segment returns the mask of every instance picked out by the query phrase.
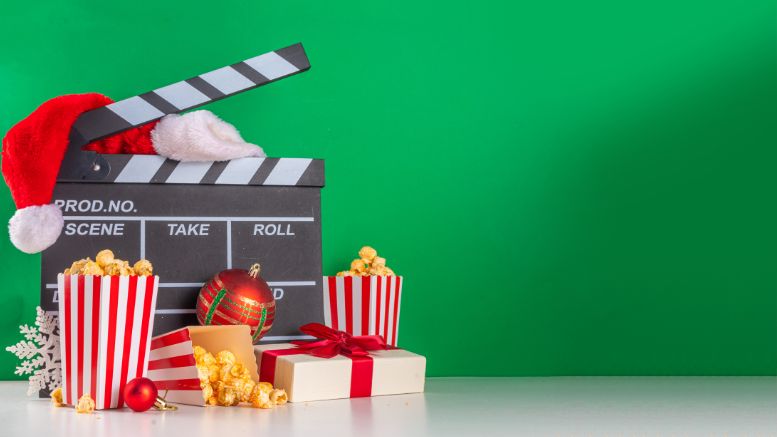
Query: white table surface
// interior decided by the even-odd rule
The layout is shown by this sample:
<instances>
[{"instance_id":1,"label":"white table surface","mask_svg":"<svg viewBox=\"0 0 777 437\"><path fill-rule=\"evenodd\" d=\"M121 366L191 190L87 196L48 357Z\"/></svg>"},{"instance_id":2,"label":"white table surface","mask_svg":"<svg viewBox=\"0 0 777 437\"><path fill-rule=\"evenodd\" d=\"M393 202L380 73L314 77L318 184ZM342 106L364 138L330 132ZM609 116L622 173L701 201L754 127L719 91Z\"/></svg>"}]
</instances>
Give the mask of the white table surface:
<instances>
[{"instance_id":1,"label":"white table surface","mask_svg":"<svg viewBox=\"0 0 777 437\"><path fill-rule=\"evenodd\" d=\"M181 406L178 411L135 413L127 409L96 412L92 415L76 414L72 408L53 408L49 401L25 397L26 382L0 382L0 436L109 436L228 437L248 435L285 437L302 436L389 436L393 437L432 436L465 436L484 437L530 435L684 436L689 435L722 436L777 436L777 378L767 377L620 378L428 378L426 393L420 394L288 404L273 410L261 410L248 407L199 407Z\"/></svg>"}]
</instances>

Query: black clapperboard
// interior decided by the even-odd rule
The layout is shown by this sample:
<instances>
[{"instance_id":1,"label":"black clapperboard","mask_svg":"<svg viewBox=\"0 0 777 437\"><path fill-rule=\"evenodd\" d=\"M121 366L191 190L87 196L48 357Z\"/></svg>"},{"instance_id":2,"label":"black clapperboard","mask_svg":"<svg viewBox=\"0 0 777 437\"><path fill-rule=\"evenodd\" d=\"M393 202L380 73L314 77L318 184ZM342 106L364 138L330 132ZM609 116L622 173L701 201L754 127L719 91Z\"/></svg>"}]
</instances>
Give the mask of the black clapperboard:
<instances>
[{"instance_id":1,"label":"black clapperboard","mask_svg":"<svg viewBox=\"0 0 777 437\"><path fill-rule=\"evenodd\" d=\"M77 259L95 256L100 249L112 249L116 257L133 262L141 258L150 259L160 279L153 335L197 323L195 312L196 299L202 284L224 268L248 268L254 263L261 263L263 277L271 287L277 301L275 323L262 342L276 342L309 337L300 334L298 327L307 322L323 322L320 199L320 190L324 185L324 164L322 160L295 158L245 158L222 162L179 162L152 155L104 155L80 150L87 143L157 120L165 115L191 109L308 70L310 65L301 43L271 52L84 113L77 120L71 132L69 148L63 161L53 196L54 203L61 207L65 222L62 234L56 243L42 254L41 306L45 311L57 312L57 275Z\"/></svg>"}]
</instances>

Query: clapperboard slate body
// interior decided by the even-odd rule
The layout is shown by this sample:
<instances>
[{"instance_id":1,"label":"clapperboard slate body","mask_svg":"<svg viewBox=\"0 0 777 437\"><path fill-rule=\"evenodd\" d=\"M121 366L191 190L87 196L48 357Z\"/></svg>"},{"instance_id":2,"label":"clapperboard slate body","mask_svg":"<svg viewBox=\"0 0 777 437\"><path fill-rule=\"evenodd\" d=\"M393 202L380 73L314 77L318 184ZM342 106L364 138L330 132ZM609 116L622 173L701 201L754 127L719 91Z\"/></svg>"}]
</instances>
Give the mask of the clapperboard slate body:
<instances>
[{"instance_id":1,"label":"clapperboard slate body","mask_svg":"<svg viewBox=\"0 0 777 437\"><path fill-rule=\"evenodd\" d=\"M65 225L59 240L42 254L41 304L46 311L57 311L56 275L78 258L93 257L100 249L111 248L117 257L132 262L143 257L151 261L160 280L154 328L154 335L187 325L196 325L195 304L201 285L222 269L248 268L255 262L262 264L262 275L274 292L277 303L276 319L271 331L261 341L268 342L302 338L297 328L305 323L323 320L321 248L320 190L324 185L324 165L322 160L295 158L246 158L223 162L179 162L152 155L100 155L80 150L83 145L100 138L156 120L166 114L179 112L307 70L310 66L301 44L297 44L85 113L77 120L71 133L71 143L54 191L54 201L63 211Z\"/></svg>"}]
</instances>

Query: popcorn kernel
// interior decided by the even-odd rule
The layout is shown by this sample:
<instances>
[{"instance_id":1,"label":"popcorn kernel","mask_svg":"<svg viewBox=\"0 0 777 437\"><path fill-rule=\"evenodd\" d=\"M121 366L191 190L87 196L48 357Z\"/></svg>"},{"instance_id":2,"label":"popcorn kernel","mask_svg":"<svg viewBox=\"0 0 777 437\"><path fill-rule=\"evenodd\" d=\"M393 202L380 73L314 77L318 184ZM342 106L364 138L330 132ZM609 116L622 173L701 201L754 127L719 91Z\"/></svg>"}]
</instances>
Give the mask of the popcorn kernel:
<instances>
[{"instance_id":1,"label":"popcorn kernel","mask_svg":"<svg viewBox=\"0 0 777 437\"><path fill-rule=\"evenodd\" d=\"M84 414L90 414L94 412L95 408L95 403L89 394L85 394L80 397L77 403L76 408L76 412Z\"/></svg>"},{"instance_id":2,"label":"popcorn kernel","mask_svg":"<svg viewBox=\"0 0 777 437\"><path fill-rule=\"evenodd\" d=\"M351 262L351 271L355 271L360 272L365 271L367 268L367 264L361 259L356 259Z\"/></svg>"},{"instance_id":3,"label":"popcorn kernel","mask_svg":"<svg viewBox=\"0 0 777 437\"><path fill-rule=\"evenodd\" d=\"M51 392L51 398L52 404L56 407L61 407L64 405L63 400L62 389L60 386Z\"/></svg>"},{"instance_id":4,"label":"popcorn kernel","mask_svg":"<svg viewBox=\"0 0 777 437\"><path fill-rule=\"evenodd\" d=\"M235 356L231 351L224 350L217 353L216 358L216 362L221 365L230 364L234 364L236 360Z\"/></svg>"},{"instance_id":5,"label":"popcorn kernel","mask_svg":"<svg viewBox=\"0 0 777 437\"><path fill-rule=\"evenodd\" d=\"M105 267L110 264L114 263L114 253L109 249L104 249L99 252L96 256L95 260L101 267Z\"/></svg>"},{"instance_id":6,"label":"popcorn kernel","mask_svg":"<svg viewBox=\"0 0 777 437\"><path fill-rule=\"evenodd\" d=\"M153 265L149 261L145 259L141 259L135 263L133 267L134 271L137 275L144 276L151 276L153 273Z\"/></svg>"},{"instance_id":7,"label":"popcorn kernel","mask_svg":"<svg viewBox=\"0 0 777 437\"><path fill-rule=\"evenodd\" d=\"M270 392L261 390L258 385L257 385L250 397L251 405L257 408L268 409L273 407L273 404L270 398Z\"/></svg>"},{"instance_id":8,"label":"popcorn kernel","mask_svg":"<svg viewBox=\"0 0 777 437\"><path fill-rule=\"evenodd\" d=\"M104 275L104 271L96 262L92 261L87 261L81 269L79 274L84 275L97 275L101 276Z\"/></svg>"},{"instance_id":9,"label":"popcorn kernel","mask_svg":"<svg viewBox=\"0 0 777 437\"><path fill-rule=\"evenodd\" d=\"M282 405L288 402L288 397L284 389L273 389L270 393L269 397L272 402L276 405Z\"/></svg>"},{"instance_id":10,"label":"popcorn kernel","mask_svg":"<svg viewBox=\"0 0 777 437\"><path fill-rule=\"evenodd\" d=\"M377 251L373 248L369 246L364 246L359 250L358 254L360 258L365 259L369 264L377 255Z\"/></svg>"},{"instance_id":11,"label":"popcorn kernel","mask_svg":"<svg viewBox=\"0 0 777 437\"><path fill-rule=\"evenodd\" d=\"M207 351L203 348L200 346L194 346L193 349L193 353L196 360L199 360Z\"/></svg>"}]
</instances>

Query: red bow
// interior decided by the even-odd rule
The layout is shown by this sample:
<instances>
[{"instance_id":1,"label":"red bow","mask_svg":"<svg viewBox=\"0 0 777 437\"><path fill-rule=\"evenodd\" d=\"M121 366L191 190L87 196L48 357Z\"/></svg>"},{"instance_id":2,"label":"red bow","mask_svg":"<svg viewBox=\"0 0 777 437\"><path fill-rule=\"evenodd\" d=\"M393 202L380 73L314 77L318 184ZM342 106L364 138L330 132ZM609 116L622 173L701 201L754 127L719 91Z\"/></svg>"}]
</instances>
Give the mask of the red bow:
<instances>
[{"instance_id":1,"label":"red bow","mask_svg":"<svg viewBox=\"0 0 777 437\"><path fill-rule=\"evenodd\" d=\"M300 327L300 331L319 339L310 341L292 341L292 344L305 351L305 353L322 358L331 358L339 354L350 357L359 356L365 356L370 355L368 351L379 350L385 350L390 348L382 337L377 335L353 336L345 332L336 330L319 323L310 323Z\"/></svg>"}]
</instances>

